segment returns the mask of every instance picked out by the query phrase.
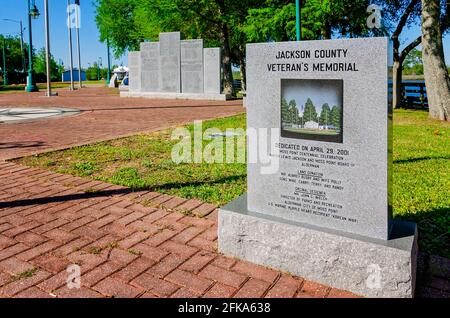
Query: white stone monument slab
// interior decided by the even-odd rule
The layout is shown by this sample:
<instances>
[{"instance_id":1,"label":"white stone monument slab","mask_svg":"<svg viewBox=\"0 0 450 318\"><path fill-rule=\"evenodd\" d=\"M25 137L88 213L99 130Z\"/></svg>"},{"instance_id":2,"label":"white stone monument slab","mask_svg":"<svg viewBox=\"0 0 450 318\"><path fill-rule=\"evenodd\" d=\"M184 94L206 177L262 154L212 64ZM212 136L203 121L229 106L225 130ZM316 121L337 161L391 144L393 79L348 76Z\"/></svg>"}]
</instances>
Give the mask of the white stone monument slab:
<instances>
[{"instance_id":1,"label":"white stone monument slab","mask_svg":"<svg viewBox=\"0 0 450 318\"><path fill-rule=\"evenodd\" d=\"M199 93L199 94L204 92L204 86L203 55L203 40L182 40L181 43L181 73L182 93Z\"/></svg>"},{"instance_id":2,"label":"white stone monument slab","mask_svg":"<svg viewBox=\"0 0 450 318\"><path fill-rule=\"evenodd\" d=\"M141 71L140 73L141 65L141 54L138 50L133 52L129 52L128 56L129 74L129 91L132 92L139 92L141 89Z\"/></svg>"},{"instance_id":3,"label":"white stone monument slab","mask_svg":"<svg viewBox=\"0 0 450 318\"><path fill-rule=\"evenodd\" d=\"M160 44L157 42L144 42L140 44L141 50L141 92L160 92L160 76L161 70L160 65L159 48Z\"/></svg>"},{"instance_id":4,"label":"white stone monument slab","mask_svg":"<svg viewBox=\"0 0 450 318\"><path fill-rule=\"evenodd\" d=\"M204 51L204 93L219 94L221 93L221 48L205 48Z\"/></svg>"},{"instance_id":5,"label":"white stone monument slab","mask_svg":"<svg viewBox=\"0 0 450 318\"><path fill-rule=\"evenodd\" d=\"M393 222L391 205L392 165L392 110L388 95L389 69L392 65L389 40L385 38L357 39L251 44L247 45L247 128L259 132L259 141L249 139L249 152L257 147L259 159L248 162L248 195L222 208L219 213L219 251L225 254L279 269L334 287L351 291L360 295L374 297L410 297L414 295L417 248L417 225L406 222ZM379 279L379 284L370 284L374 279Z\"/></svg>"},{"instance_id":6,"label":"white stone monument slab","mask_svg":"<svg viewBox=\"0 0 450 318\"><path fill-rule=\"evenodd\" d=\"M178 93L182 92L181 91L181 77L180 50L180 32L168 32L166 33L161 33L159 38L160 38L159 46L160 50L160 92Z\"/></svg>"},{"instance_id":7,"label":"white stone monument slab","mask_svg":"<svg viewBox=\"0 0 450 318\"><path fill-rule=\"evenodd\" d=\"M390 107L388 103L388 40L383 38L294 42L247 45L247 78L248 128L277 128L281 131L276 148L279 152L279 169L275 174L267 175L261 172L262 163L248 164L248 194L249 210L276 216L288 220L302 222L379 239L388 239L391 228L390 189L392 138ZM289 108L295 104L295 113L289 113Z\"/></svg>"},{"instance_id":8,"label":"white stone monument slab","mask_svg":"<svg viewBox=\"0 0 450 318\"><path fill-rule=\"evenodd\" d=\"M130 97L160 99L183 99L224 101L229 97L221 93L221 64L219 48L203 49L203 40L186 40L180 41L180 32L160 33L160 42L147 42L141 43L140 52L134 52L130 54L130 66L129 77L134 86L127 91L120 91L120 97ZM205 75L208 81L205 82Z\"/></svg>"}]
</instances>

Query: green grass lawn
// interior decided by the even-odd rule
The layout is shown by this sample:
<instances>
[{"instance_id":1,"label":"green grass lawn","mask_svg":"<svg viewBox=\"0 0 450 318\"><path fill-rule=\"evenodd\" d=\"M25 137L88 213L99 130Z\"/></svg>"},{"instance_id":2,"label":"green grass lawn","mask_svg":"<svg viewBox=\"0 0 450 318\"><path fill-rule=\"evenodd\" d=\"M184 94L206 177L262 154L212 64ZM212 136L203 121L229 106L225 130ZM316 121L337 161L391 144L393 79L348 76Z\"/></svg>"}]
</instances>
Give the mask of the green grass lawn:
<instances>
[{"instance_id":1,"label":"green grass lawn","mask_svg":"<svg viewBox=\"0 0 450 318\"><path fill-rule=\"evenodd\" d=\"M340 132L335 130L322 130L316 129L298 128L284 128L283 130L290 132L297 133L312 135L325 135L336 136L340 134Z\"/></svg>"},{"instance_id":2,"label":"green grass lawn","mask_svg":"<svg viewBox=\"0 0 450 318\"><path fill-rule=\"evenodd\" d=\"M178 142L170 140L171 130L160 132L130 137L21 159L20 162L27 165L49 169L54 171L101 180L138 189L149 189L186 198L197 198L207 202L223 205L246 191L246 164L174 164L171 159L172 146ZM394 116L394 174L393 197L395 217L418 222L420 231L420 245L422 250L450 258L450 123L428 120L426 112L398 110ZM245 115L204 122L203 129L214 127L221 129L245 127ZM210 142L205 140L204 145Z\"/></svg>"},{"instance_id":3,"label":"green grass lawn","mask_svg":"<svg viewBox=\"0 0 450 318\"><path fill-rule=\"evenodd\" d=\"M26 84L18 84L16 85L0 85L0 94L9 93L19 93L24 92ZM53 90L54 89L63 88L69 87L70 83L66 82L52 82L51 86ZM101 81L94 80L96 81L83 81L83 85L103 85L107 86L105 80L99 80ZM40 91L41 90L46 90L48 84L44 83L38 83L37 85ZM79 82L75 82L75 87L77 87L78 83Z\"/></svg>"},{"instance_id":4,"label":"green grass lawn","mask_svg":"<svg viewBox=\"0 0 450 318\"><path fill-rule=\"evenodd\" d=\"M19 84L15 85L5 85L7 86L1 85L0 88L0 94L5 93L20 93L25 91L25 84ZM69 85L68 83L54 82L56 83L52 83L51 87L54 89L68 87ZM45 90L47 86L45 83L39 83L37 85L40 91L41 90Z\"/></svg>"},{"instance_id":5,"label":"green grass lawn","mask_svg":"<svg viewBox=\"0 0 450 318\"><path fill-rule=\"evenodd\" d=\"M399 218L415 221L419 224L420 243L422 250L442 255L450 259L450 123L427 119L427 113L423 111L411 111L401 110L394 113L393 195L394 215Z\"/></svg>"}]
</instances>

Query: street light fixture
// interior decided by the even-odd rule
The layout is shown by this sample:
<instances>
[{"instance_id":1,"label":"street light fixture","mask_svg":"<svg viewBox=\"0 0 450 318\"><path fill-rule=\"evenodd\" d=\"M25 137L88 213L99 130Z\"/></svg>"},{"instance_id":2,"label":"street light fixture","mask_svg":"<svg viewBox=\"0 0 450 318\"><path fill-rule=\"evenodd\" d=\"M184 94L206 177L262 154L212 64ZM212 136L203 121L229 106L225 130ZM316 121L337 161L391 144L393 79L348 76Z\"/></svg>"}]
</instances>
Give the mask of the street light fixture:
<instances>
[{"instance_id":1,"label":"street light fixture","mask_svg":"<svg viewBox=\"0 0 450 318\"><path fill-rule=\"evenodd\" d=\"M38 91L38 87L36 85L34 77L33 62L33 56L32 49L33 51L32 40L32 19L37 19L40 15L39 11L36 6L34 0L28 0L28 20L29 42L29 65L27 81L26 92L36 92Z\"/></svg>"},{"instance_id":2,"label":"street light fixture","mask_svg":"<svg viewBox=\"0 0 450 318\"><path fill-rule=\"evenodd\" d=\"M40 14L40 13L36 6L34 2L34 0L33 1L32 8L30 10L30 14L33 19L35 19L39 18Z\"/></svg>"}]
</instances>

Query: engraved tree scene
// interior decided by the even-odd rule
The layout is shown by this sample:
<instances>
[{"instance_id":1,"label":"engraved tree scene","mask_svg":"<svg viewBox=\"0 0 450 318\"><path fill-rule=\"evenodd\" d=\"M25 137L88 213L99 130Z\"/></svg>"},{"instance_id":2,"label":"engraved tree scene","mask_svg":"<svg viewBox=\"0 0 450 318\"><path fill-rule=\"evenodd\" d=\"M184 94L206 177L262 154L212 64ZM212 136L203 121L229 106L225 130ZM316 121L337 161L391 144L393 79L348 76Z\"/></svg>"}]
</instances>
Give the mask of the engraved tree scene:
<instances>
[{"instance_id":1,"label":"engraved tree scene","mask_svg":"<svg viewBox=\"0 0 450 318\"><path fill-rule=\"evenodd\" d=\"M311 81L303 80L282 80L282 86L281 109L281 125L282 131L292 134L293 133L308 135L336 136L342 134L342 82L338 81L329 81L315 80Z\"/></svg>"}]
</instances>

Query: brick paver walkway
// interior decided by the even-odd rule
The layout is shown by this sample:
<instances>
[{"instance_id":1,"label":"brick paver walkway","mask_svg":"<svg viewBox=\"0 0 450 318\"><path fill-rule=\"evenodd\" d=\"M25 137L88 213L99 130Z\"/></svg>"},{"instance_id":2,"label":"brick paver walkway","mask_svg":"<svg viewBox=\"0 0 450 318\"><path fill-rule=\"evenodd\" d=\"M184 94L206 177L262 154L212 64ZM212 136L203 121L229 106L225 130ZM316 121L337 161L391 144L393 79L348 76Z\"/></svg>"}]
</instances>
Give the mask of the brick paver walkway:
<instances>
[{"instance_id":1,"label":"brick paver walkway","mask_svg":"<svg viewBox=\"0 0 450 318\"><path fill-rule=\"evenodd\" d=\"M222 256L217 253L217 211L216 206L195 200L188 200L151 192L132 193L127 188L27 167L11 163L0 162L0 297L242 297L350 297L354 295L249 263ZM66 284L69 273L65 270L71 263L81 266L81 289L69 289Z\"/></svg>"},{"instance_id":2,"label":"brick paver walkway","mask_svg":"<svg viewBox=\"0 0 450 318\"><path fill-rule=\"evenodd\" d=\"M228 116L244 112L241 101L230 101L224 102L173 100L161 100L120 98L115 90L99 87L89 87L73 92L66 89L59 89L59 97L45 98L43 92L28 94L22 93L0 94L0 107L50 107L73 108L83 110L81 114L69 117L42 120L17 124L0 124L0 160L4 160L50 150L64 148L70 146L91 143L95 141L106 140L128 135L165 128L178 124L187 123L194 120L207 119Z\"/></svg>"},{"instance_id":3,"label":"brick paver walkway","mask_svg":"<svg viewBox=\"0 0 450 318\"><path fill-rule=\"evenodd\" d=\"M1 161L4 159L143 132L201 119L232 115L244 111L240 102L215 102L121 99L104 88L87 88L76 92L60 90L60 97L48 99L39 94L12 94L0 95L0 107L43 106L76 108L86 110L83 114L71 117L0 126L0 297L263 297L353 297L354 295L249 263L225 257L217 253L217 208L212 205L151 192L132 193L129 189L100 182L59 174ZM450 298L450 262L444 258L432 256L426 259L421 258L421 267L426 269L427 283L421 283L421 296ZM82 273L80 289L67 289L66 282L69 274L66 270L69 264L79 264Z\"/></svg>"}]
</instances>

